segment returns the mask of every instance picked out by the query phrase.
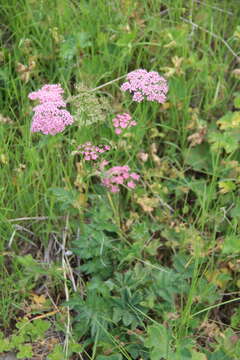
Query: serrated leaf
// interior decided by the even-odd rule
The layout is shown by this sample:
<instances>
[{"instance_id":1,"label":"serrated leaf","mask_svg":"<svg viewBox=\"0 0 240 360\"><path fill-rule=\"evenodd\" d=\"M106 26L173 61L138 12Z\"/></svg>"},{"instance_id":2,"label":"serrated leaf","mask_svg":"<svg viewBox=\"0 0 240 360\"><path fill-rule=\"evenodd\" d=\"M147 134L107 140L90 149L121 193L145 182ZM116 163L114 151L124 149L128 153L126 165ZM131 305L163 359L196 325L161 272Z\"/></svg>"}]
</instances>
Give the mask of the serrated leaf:
<instances>
[{"instance_id":1,"label":"serrated leaf","mask_svg":"<svg viewBox=\"0 0 240 360\"><path fill-rule=\"evenodd\" d=\"M171 358L171 360L191 360L193 359L190 350L184 347L183 347L179 349L174 353L171 353L169 359Z\"/></svg>"},{"instance_id":2,"label":"serrated leaf","mask_svg":"<svg viewBox=\"0 0 240 360\"><path fill-rule=\"evenodd\" d=\"M121 33L121 37L117 40L116 45L120 47L126 47L126 46L130 47L132 42L135 38L135 33L132 32L128 33L124 32L126 33Z\"/></svg>"},{"instance_id":3,"label":"serrated leaf","mask_svg":"<svg viewBox=\"0 0 240 360\"><path fill-rule=\"evenodd\" d=\"M63 210L67 209L70 206L75 206L76 200L78 196L79 195L77 191L73 190L67 190L63 188L51 188L49 189L55 197L57 201L61 202L62 203L61 208Z\"/></svg>"},{"instance_id":4,"label":"serrated leaf","mask_svg":"<svg viewBox=\"0 0 240 360\"><path fill-rule=\"evenodd\" d=\"M185 150L183 154L184 160L186 164L191 166L194 170L199 171L203 170L208 171L210 171L212 167L211 165L211 161L210 150L209 146L206 142L195 147Z\"/></svg>"},{"instance_id":5,"label":"serrated leaf","mask_svg":"<svg viewBox=\"0 0 240 360\"><path fill-rule=\"evenodd\" d=\"M61 360L63 359L63 355L64 351L62 346L58 344L54 347L54 349L52 353L48 355L48 360Z\"/></svg>"},{"instance_id":6,"label":"serrated leaf","mask_svg":"<svg viewBox=\"0 0 240 360\"><path fill-rule=\"evenodd\" d=\"M230 272L228 268L222 268L219 270L207 271L205 275L207 279L209 282L214 284L221 288L227 287L226 286L227 284L232 278L230 274Z\"/></svg>"},{"instance_id":7,"label":"serrated leaf","mask_svg":"<svg viewBox=\"0 0 240 360\"><path fill-rule=\"evenodd\" d=\"M19 352L17 354L17 358L20 359L32 358L33 354L32 350L32 346L29 344L21 344L23 345L19 345L18 350L19 348Z\"/></svg>"},{"instance_id":8,"label":"serrated leaf","mask_svg":"<svg viewBox=\"0 0 240 360\"><path fill-rule=\"evenodd\" d=\"M231 217L235 218L233 217L239 218L240 216L240 205L236 205L230 212Z\"/></svg>"},{"instance_id":9,"label":"serrated leaf","mask_svg":"<svg viewBox=\"0 0 240 360\"><path fill-rule=\"evenodd\" d=\"M98 355L96 359L97 360L122 360L122 355L120 354L113 354L108 356L106 355Z\"/></svg>"},{"instance_id":10,"label":"serrated leaf","mask_svg":"<svg viewBox=\"0 0 240 360\"><path fill-rule=\"evenodd\" d=\"M168 356L169 348L169 337L167 329L161 324L154 324L156 325L149 326L147 332L148 336L145 342L145 346L149 348L150 348L150 359L153 360L158 360L161 358L165 358Z\"/></svg>"},{"instance_id":11,"label":"serrated leaf","mask_svg":"<svg viewBox=\"0 0 240 360\"><path fill-rule=\"evenodd\" d=\"M233 112L229 112L227 113L217 121L217 125L219 125L220 129L223 130L232 129L233 127L232 121L233 117Z\"/></svg>"},{"instance_id":12,"label":"serrated leaf","mask_svg":"<svg viewBox=\"0 0 240 360\"><path fill-rule=\"evenodd\" d=\"M220 191L221 194L225 194L233 191L236 189L236 184L232 181L220 181L218 184Z\"/></svg>"},{"instance_id":13,"label":"serrated leaf","mask_svg":"<svg viewBox=\"0 0 240 360\"><path fill-rule=\"evenodd\" d=\"M195 351L197 350L193 350L191 351L192 359L193 360L207 360L207 358L205 354Z\"/></svg>"},{"instance_id":14,"label":"serrated leaf","mask_svg":"<svg viewBox=\"0 0 240 360\"><path fill-rule=\"evenodd\" d=\"M90 34L89 34L85 32L79 32L81 33L72 34L68 35L65 39L61 44L60 49L60 57L64 60L71 61L75 55L77 55L78 48L79 49L83 49L92 45L92 43L90 40Z\"/></svg>"},{"instance_id":15,"label":"serrated leaf","mask_svg":"<svg viewBox=\"0 0 240 360\"><path fill-rule=\"evenodd\" d=\"M132 314L126 311L125 310L122 317L123 323L125 326L129 326L132 322L134 319L132 315L130 315Z\"/></svg>"},{"instance_id":16,"label":"serrated leaf","mask_svg":"<svg viewBox=\"0 0 240 360\"><path fill-rule=\"evenodd\" d=\"M240 110L240 95L236 96L234 100L234 104L235 108L239 108Z\"/></svg>"},{"instance_id":17,"label":"serrated leaf","mask_svg":"<svg viewBox=\"0 0 240 360\"><path fill-rule=\"evenodd\" d=\"M35 338L38 339L42 337L44 337L45 334L50 327L51 325L49 321L40 319L36 319L32 324L33 324L33 328L32 333L28 334L31 336L35 335Z\"/></svg>"},{"instance_id":18,"label":"serrated leaf","mask_svg":"<svg viewBox=\"0 0 240 360\"><path fill-rule=\"evenodd\" d=\"M240 251L240 236L238 236L233 234L225 237L223 245L223 253L228 254L239 253Z\"/></svg>"},{"instance_id":19,"label":"serrated leaf","mask_svg":"<svg viewBox=\"0 0 240 360\"><path fill-rule=\"evenodd\" d=\"M70 343L69 346L71 352L74 353L78 353L82 352L84 348L82 344L74 343Z\"/></svg>"},{"instance_id":20,"label":"serrated leaf","mask_svg":"<svg viewBox=\"0 0 240 360\"><path fill-rule=\"evenodd\" d=\"M220 149L224 149L228 154L233 152L238 149L239 145L238 133L228 132L223 132L225 133L215 131L210 133L208 139L209 137L209 141L211 144L211 149L214 151L219 151Z\"/></svg>"},{"instance_id":21,"label":"serrated leaf","mask_svg":"<svg viewBox=\"0 0 240 360\"><path fill-rule=\"evenodd\" d=\"M6 352L11 350L15 347L9 342L9 339L5 338L7 339L1 339L0 342L0 353L2 352Z\"/></svg>"}]
</instances>

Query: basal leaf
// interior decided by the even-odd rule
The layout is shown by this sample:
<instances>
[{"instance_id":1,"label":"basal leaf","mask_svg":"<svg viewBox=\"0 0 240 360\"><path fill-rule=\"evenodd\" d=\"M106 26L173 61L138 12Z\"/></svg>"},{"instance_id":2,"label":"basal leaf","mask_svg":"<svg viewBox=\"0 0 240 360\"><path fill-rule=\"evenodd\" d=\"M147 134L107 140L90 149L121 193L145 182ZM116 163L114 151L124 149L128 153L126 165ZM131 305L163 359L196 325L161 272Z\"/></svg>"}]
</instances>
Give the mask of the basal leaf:
<instances>
[{"instance_id":1,"label":"basal leaf","mask_svg":"<svg viewBox=\"0 0 240 360\"><path fill-rule=\"evenodd\" d=\"M233 234L225 237L223 245L223 253L228 254L239 253L240 251L240 236L238 236L234 234Z\"/></svg>"},{"instance_id":2,"label":"basal leaf","mask_svg":"<svg viewBox=\"0 0 240 360\"><path fill-rule=\"evenodd\" d=\"M145 346L149 348L150 348L150 356L151 360L158 360L162 358L167 358L169 350L169 335L167 329L161 324L155 324L153 325L148 327L148 328L147 332L148 336L145 342Z\"/></svg>"},{"instance_id":3,"label":"basal leaf","mask_svg":"<svg viewBox=\"0 0 240 360\"><path fill-rule=\"evenodd\" d=\"M183 154L184 160L186 164L191 166L194 170L199 171L203 170L206 171L210 171L212 167L211 164L211 157L209 145L206 142L195 147L185 150Z\"/></svg>"}]
</instances>

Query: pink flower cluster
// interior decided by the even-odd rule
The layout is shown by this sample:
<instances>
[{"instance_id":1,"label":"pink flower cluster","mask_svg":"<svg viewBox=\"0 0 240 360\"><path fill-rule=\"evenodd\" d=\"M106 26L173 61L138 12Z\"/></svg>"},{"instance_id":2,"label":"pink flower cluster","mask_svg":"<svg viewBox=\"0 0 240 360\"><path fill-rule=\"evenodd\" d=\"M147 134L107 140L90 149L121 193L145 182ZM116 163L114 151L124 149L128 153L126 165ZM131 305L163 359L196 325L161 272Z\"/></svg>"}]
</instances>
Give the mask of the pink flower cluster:
<instances>
[{"instance_id":1,"label":"pink flower cluster","mask_svg":"<svg viewBox=\"0 0 240 360\"><path fill-rule=\"evenodd\" d=\"M119 185L124 185L131 189L134 189L136 185L135 181L139 181L140 177L139 175L133 172L130 172L130 168L127 166L115 166L106 171L105 175L102 181L102 184L113 193L116 193L120 191Z\"/></svg>"},{"instance_id":2,"label":"pink flower cluster","mask_svg":"<svg viewBox=\"0 0 240 360\"><path fill-rule=\"evenodd\" d=\"M64 130L66 126L72 124L74 120L71 115L68 111L64 109L59 108L67 106L62 97L63 90L60 84L48 84L43 86L40 90L31 93L27 96L32 100L39 100L40 104L33 108L34 113L33 120L31 127L31 132L41 132L44 134L49 134L54 135Z\"/></svg>"},{"instance_id":3,"label":"pink flower cluster","mask_svg":"<svg viewBox=\"0 0 240 360\"><path fill-rule=\"evenodd\" d=\"M143 69L139 69L129 73L127 76L127 81L121 85L121 91L128 91L133 94L133 101L141 102L145 99L149 101L155 101L159 103L164 103L166 100L166 96L168 89L167 81L156 72L154 71L147 72L147 71Z\"/></svg>"},{"instance_id":4,"label":"pink flower cluster","mask_svg":"<svg viewBox=\"0 0 240 360\"><path fill-rule=\"evenodd\" d=\"M78 145L78 150L80 150L80 153L84 155L84 159L88 161L91 160L97 160L100 154L110 150L110 146L106 145L100 145L96 146L94 145L90 142L86 142L86 143L79 146Z\"/></svg>"},{"instance_id":5,"label":"pink flower cluster","mask_svg":"<svg viewBox=\"0 0 240 360\"><path fill-rule=\"evenodd\" d=\"M122 133L122 129L128 128L134 126L136 126L136 121L132 121L132 117L127 113L123 113L125 114L120 114L115 117L112 121L113 121L113 125L115 128L115 132L116 134L120 134Z\"/></svg>"}]
</instances>

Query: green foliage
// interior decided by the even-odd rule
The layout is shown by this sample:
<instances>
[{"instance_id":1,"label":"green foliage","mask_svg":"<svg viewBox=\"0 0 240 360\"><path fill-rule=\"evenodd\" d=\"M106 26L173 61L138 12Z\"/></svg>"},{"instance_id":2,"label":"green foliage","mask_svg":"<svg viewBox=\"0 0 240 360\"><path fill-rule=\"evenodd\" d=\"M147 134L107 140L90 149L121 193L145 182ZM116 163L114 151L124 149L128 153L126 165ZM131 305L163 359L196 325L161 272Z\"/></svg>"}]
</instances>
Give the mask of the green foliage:
<instances>
[{"instance_id":1,"label":"green foliage","mask_svg":"<svg viewBox=\"0 0 240 360\"><path fill-rule=\"evenodd\" d=\"M31 358L33 356L32 347L30 344L20 344L18 348L19 352L17 353L17 357L18 359L22 359Z\"/></svg>"},{"instance_id":2,"label":"green foliage","mask_svg":"<svg viewBox=\"0 0 240 360\"><path fill-rule=\"evenodd\" d=\"M169 350L169 345L170 339L169 334L167 330L163 325L159 324L157 325L153 325L149 327L148 328L148 334L147 332L148 337L146 341L145 342L145 346L149 348L150 348L150 359L152 360L156 360L160 358L164 358L165 360L168 356Z\"/></svg>"},{"instance_id":3,"label":"green foliage","mask_svg":"<svg viewBox=\"0 0 240 360\"><path fill-rule=\"evenodd\" d=\"M211 159L209 156L209 148L208 144L202 144L193 148L186 149L184 153L184 160L186 164L191 166L194 170L198 171L202 171L202 170L206 172L210 170L211 170Z\"/></svg>"},{"instance_id":4,"label":"green foliage","mask_svg":"<svg viewBox=\"0 0 240 360\"><path fill-rule=\"evenodd\" d=\"M0 333L1 342L0 345L0 352L6 352L11 350L13 351L17 351L17 358L22 359L29 358L27 357L32 357L33 353L32 352L32 348L31 344L40 340L44 339L47 331L51 325L49 321L38 319L32 322L27 319L23 319L17 322L16 329L15 333L8 338L4 338L4 334Z\"/></svg>"},{"instance_id":5,"label":"green foliage","mask_svg":"<svg viewBox=\"0 0 240 360\"><path fill-rule=\"evenodd\" d=\"M53 351L48 355L47 359L50 360L62 360L63 358L67 359L71 358L74 353L81 353L83 349L82 345L80 344L78 344L74 341L70 341L68 345L68 351L66 352L63 346L59 344L55 345Z\"/></svg>"},{"instance_id":6,"label":"green foliage","mask_svg":"<svg viewBox=\"0 0 240 360\"><path fill-rule=\"evenodd\" d=\"M90 40L90 34L85 32L82 32L78 33L68 34L65 38L60 45L60 50L59 54L60 58L67 62L73 60L74 56L80 55L80 51L83 50L88 47L91 47L92 43Z\"/></svg>"},{"instance_id":7,"label":"green foliage","mask_svg":"<svg viewBox=\"0 0 240 360\"><path fill-rule=\"evenodd\" d=\"M115 355L104 356L106 355L101 355L97 356L96 360L122 360L122 355L120 354L113 354Z\"/></svg>"},{"instance_id":8,"label":"green foliage","mask_svg":"<svg viewBox=\"0 0 240 360\"><path fill-rule=\"evenodd\" d=\"M64 351L62 346L60 345L56 345L54 348L53 352L49 355L48 354L48 359L51 360L61 360L63 357L63 351Z\"/></svg>"},{"instance_id":9,"label":"green foliage","mask_svg":"<svg viewBox=\"0 0 240 360\"><path fill-rule=\"evenodd\" d=\"M233 234L231 235L227 235L225 239L224 240L223 249L223 253L228 254L232 254L239 253L240 251L240 244L239 237L237 235Z\"/></svg>"},{"instance_id":10,"label":"green foliage","mask_svg":"<svg viewBox=\"0 0 240 360\"><path fill-rule=\"evenodd\" d=\"M63 188L52 188L48 190L50 190L56 199L56 201L60 202L61 204L60 209L64 211L67 210L68 210L73 207L77 197L77 191L71 190L66 190Z\"/></svg>"}]
</instances>

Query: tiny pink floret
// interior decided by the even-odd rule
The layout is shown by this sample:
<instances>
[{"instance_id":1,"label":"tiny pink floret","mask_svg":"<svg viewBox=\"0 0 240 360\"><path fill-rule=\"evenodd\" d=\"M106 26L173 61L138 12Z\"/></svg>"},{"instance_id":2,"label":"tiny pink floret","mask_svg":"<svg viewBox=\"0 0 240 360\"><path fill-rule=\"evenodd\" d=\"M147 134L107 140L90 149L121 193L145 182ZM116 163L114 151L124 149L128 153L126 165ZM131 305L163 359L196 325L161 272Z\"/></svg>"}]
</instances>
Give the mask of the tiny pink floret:
<instances>
[{"instance_id":1,"label":"tiny pink floret","mask_svg":"<svg viewBox=\"0 0 240 360\"><path fill-rule=\"evenodd\" d=\"M137 186L136 185L133 181L129 181L127 184L128 187L132 189L133 189Z\"/></svg>"}]
</instances>

